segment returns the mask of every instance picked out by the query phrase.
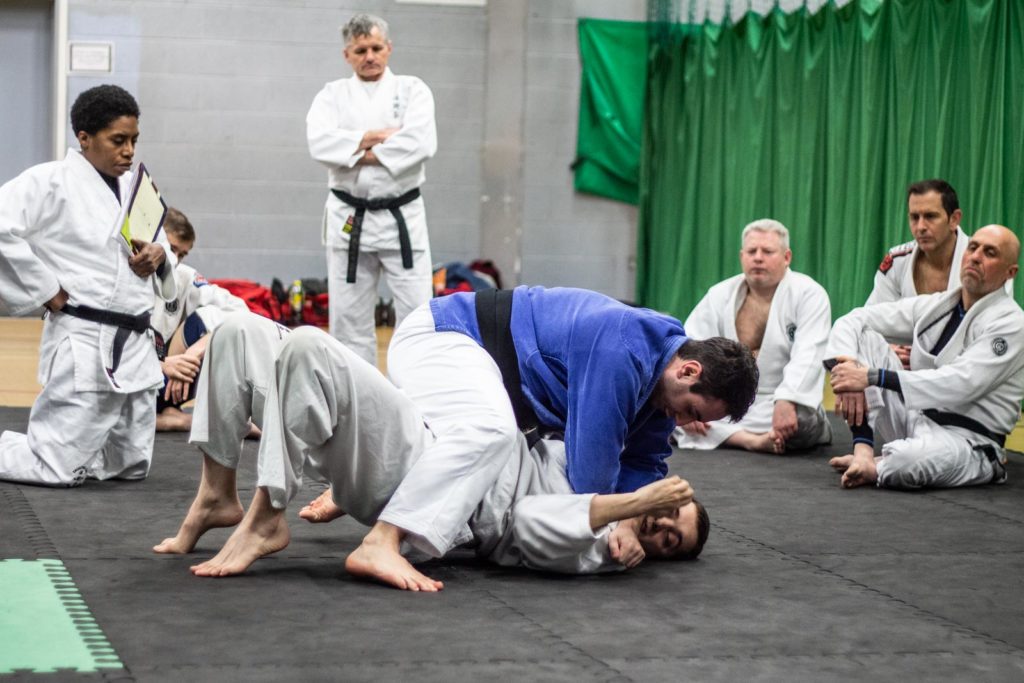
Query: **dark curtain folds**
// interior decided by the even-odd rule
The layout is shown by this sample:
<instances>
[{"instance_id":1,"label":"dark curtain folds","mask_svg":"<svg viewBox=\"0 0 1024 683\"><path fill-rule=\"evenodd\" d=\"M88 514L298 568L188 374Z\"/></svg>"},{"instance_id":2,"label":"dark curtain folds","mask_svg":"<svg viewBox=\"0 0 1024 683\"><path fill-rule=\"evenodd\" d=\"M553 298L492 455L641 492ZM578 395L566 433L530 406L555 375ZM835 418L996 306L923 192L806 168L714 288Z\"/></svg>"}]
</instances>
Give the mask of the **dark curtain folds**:
<instances>
[{"instance_id":1,"label":"dark curtain folds","mask_svg":"<svg viewBox=\"0 0 1024 683\"><path fill-rule=\"evenodd\" d=\"M745 223L764 216L779 219L791 230L794 269L815 277L830 293L834 318L863 303L870 291L875 269L889 246L912 239L907 226L905 188L913 180L944 177L958 190L967 233L989 223L1003 223L1021 234L1024 221L1024 3L1015 0L856 0L843 8L827 6L815 14L774 12L765 18L752 14L733 26L705 26L697 33L677 33L651 46L640 171L637 298L643 304L684 318L710 285L738 271L739 234ZM1024 278L1017 277L1018 301Z\"/></svg>"}]
</instances>

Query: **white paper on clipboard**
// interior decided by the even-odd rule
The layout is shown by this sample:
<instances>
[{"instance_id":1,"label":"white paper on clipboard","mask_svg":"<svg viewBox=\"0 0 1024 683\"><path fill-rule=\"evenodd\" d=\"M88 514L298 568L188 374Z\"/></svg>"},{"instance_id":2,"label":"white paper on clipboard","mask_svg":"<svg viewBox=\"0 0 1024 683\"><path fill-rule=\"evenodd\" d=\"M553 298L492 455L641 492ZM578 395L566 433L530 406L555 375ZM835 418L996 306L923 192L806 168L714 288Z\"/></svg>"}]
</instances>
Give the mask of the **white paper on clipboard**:
<instances>
[{"instance_id":1,"label":"white paper on clipboard","mask_svg":"<svg viewBox=\"0 0 1024 683\"><path fill-rule=\"evenodd\" d=\"M130 182L128 198L124 201L112 235L115 239L119 237L130 253L134 253L131 243L132 239L153 243L159 233L167 211L167 207L144 164L140 163Z\"/></svg>"}]
</instances>

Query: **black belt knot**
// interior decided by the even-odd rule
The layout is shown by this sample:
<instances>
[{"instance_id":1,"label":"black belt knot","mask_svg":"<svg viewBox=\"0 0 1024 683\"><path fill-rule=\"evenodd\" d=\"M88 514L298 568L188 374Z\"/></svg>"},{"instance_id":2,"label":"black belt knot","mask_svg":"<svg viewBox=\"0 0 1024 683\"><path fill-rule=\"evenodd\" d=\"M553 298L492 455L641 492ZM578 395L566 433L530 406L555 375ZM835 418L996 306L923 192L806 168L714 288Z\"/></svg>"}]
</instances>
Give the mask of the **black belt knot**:
<instances>
[{"instance_id":1,"label":"black belt knot","mask_svg":"<svg viewBox=\"0 0 1024 683\"><path fill-rule=\"evenodd\" d=\"M362 198L356 197L342 190L332 188L331 192L340 200L356 209L349 238L348 264L346 281L353 284L356 280L361 228L366 211L377 211L386 210L390 211L397 223L403 269L412 269L413 263L411 241L401 207L420 197L420 188L415 188L397 197L383 198Z\"/></svg>"},{"instance_id":2,"label":"black belt knot","mask_svg":"<svg viewBox=\"0 0 1024 683\"><path fill-rule=\"evenodd\" d=\"M93 308L87 306L66 304L58 312L92 322L117 327L112 348L112 367L107 369L108 374L113 378L113 374L119 366L124 346L130 333L142 333L150 328L151 312L149 311L135 315Z\"/></svg>"}]
</instances>

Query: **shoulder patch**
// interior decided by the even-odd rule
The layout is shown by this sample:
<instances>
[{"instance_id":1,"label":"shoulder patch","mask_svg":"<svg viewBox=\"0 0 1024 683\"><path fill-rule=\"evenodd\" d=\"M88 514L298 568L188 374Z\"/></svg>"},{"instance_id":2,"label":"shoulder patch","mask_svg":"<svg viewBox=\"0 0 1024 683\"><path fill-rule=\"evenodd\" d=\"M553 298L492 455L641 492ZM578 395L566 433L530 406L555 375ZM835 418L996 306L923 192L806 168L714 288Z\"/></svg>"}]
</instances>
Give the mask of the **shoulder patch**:
<instances>
[{"instance_id":1,"label":"shoulder patch","mask_svg":"<svg viewBox=\"0 0 1024 683\"><path fill-rule=\"evenodd\" d=\"M879 267L879 271L885 274L893 267L894 259L908 255L913 251L916 242L913 241L892 247L887 253Z\"/></svg>"},{"instance_id":2,"label":"shoulder patch","mask_svg":"<svg viewBox=\"0 0 1024 683\"><path fill-rule=\"evenodd\" d=\"M993 352L996 356L1002 356L1006 353L1008 349L1008 345L1006 340L1002 337L998 337L993 339L991 344Z\"/></svg>"},{"instance_id":3,"label":"shoulder patch","mask_svg":"<svg viewBox=\"0 0 1024 683\"><path fill-rule=\"evenodd\" d=\"M208 285L208 282L200 273L196 272L193 279L193 286L200 287Z\"/></svg>"},{"instance_id":4,"label":"shoulder patch","mask_svg":"<svg viewBox=\"0 0 1024 683\"><path fill-rule=\"evenodd\" d=\"M797 329L796 324L791 322L786 327L786 334L788 338L791 343L795 341L795 336Z\"/></svg>"},{"instance_id":5,"label":"shoulder patch","mask_svg":"<svg viewBox=\"0 0 1024 683\"><path fill-rule=\"evenodd\" d=\"M899 257L909 255L913 250L916 244L915 240L892 247L888 253L894 257Z\"/></svg>"}]
</instances>

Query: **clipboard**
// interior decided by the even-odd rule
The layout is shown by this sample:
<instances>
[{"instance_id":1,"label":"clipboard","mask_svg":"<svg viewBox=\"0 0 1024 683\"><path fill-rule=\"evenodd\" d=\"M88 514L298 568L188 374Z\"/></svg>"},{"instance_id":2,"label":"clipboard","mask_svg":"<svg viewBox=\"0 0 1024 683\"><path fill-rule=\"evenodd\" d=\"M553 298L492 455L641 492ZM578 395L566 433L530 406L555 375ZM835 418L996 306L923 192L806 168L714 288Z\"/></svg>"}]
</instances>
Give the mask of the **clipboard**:
<instances>
[{"instance_id":1,"label":"clipboard","mask_svg":"<svg viewBox=\"0 0 1024 683\"><path fill-rule=\"evenodd\" d=\"M144 164L140 163L130 183L128 198L124 203L114 228L114 238L120 237L130 254L135 252L131 244L132 239L153 243L158 235L167 213L167 206Z\"/></svg>"}]
</instances>

